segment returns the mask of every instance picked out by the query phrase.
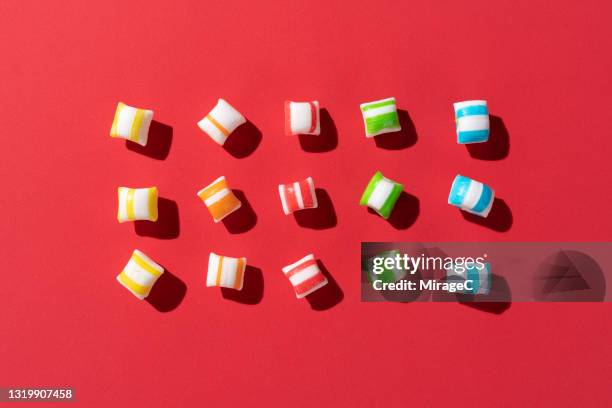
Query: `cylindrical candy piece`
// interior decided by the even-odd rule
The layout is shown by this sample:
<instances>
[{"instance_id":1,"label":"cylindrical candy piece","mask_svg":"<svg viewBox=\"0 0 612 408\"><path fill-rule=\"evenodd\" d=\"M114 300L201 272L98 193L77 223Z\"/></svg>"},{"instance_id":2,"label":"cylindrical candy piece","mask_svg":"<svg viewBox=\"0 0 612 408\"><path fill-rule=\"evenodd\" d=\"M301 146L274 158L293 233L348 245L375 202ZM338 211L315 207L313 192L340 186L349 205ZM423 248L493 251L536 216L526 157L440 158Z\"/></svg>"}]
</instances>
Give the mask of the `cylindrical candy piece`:
<instances>
[{"instance_id":1,"label":"cylindrical candy piece","mask_svg":"<svg viewBox=\"0 0 612 408\"><path fill-rule=\"evenodd\" d=\"M371 208L384 218L388 219L397 201L403 190L404 186L383 176L381 172L377 171L368 184L360 200L360 205L367 206Z\"/></svg>"},{"instance_id":2,"label":"cylindrical candy piece","mask_svg":"<svg viewBox=\"0 0 612 408\"><path fill-rule=\"evenodd\" d=\"M365 126L366 137L370 138L381 134L399 131L402 130L397 112L396 101L394 97L389 98L361 104L360 106Z\"/></svg>"},{"instance_id":3,"label":"cylindrical candy piece","mask_svg":"<svg viewBox=\"0 0 612 408\"><path fill-rule=\"evenodd\" d=\"M117 277L117 281L121 284L137 297L142 300L148 296L152 287L164 271L164 268L157 264L142 252L135 248L130 259L124 269Z\"/></svg>"},{"instance_id":4,"label":"cylindrical candy piece","mask_svg":"<svg viewBox=\"0 0 612 408\"><path fill-rule=\"evenodd\" d=\"M455 118L456 124L457 142L460 144L479 143L488 141L489 135L490 127L487 103L485 100L473 100L454 103Z\"/></svg>"},{"instance_id":5,"label":"cylindrical candy piece","mask_svg":"<svg viewBox=\"0 0 612 408\"><path fill-rule=\"evenodd\" d=\"M157 221L158 217L158 192L157 187L138 188L118 187L118 209L117 218L120 223L128 221L142 220Z\"/></svg>"},{"instance_id":6,"label":"cylindrical candy piece","mask_svg":"<svg viewBox=\"0 0 612 408\"><path fill-rule=\"evenodd\" d=\"M247 261L245 257L236 258L218 255L211 252L209 258L206 285L208 287L223 287L241 290L243 286L244 276Z\"/></svg>"},{"instance_id":7,"label":"cylindrical candy piece","mask_svg":"<svg viewBox=\"0 0 612 408\"><path fill-rule=\"evenodd\" d=\"M295 211L310 208L317 208L318 204L312 177L307 177L306 179L296 182L288 184L283 184L279 185L279 192L284 213L288 215Z\"/></svg>"},{"instance_id":8,"label":"cylindrical candy piece","mask_svg":"<svg viewBox=\"0 0 612 408\"><path fill-rule=\"evenodd\" d=\"M216 224L224 218L241 207L241 203L229 187L224 176L221 176L209 185L200 190L197 194L206 205Z\"/></svg>"},{"instance_id":9,"label":"cylindrical candy piece","mask_svg":"<svg viewBox=\"0 0 612 408\"><path fill-rule=\"evenodd\" d=\"M469 178L461 175L457 175L452 184L448 200L449 204L468 212L483 217L487 217L492 207L494 200L494 191L487 185Z\"/></svg>"},{"instance_id":10,"label":"cylindrical candy piece","mask_svg":"<svg viewBox=\"0 0 612 408\"><path fill-rule=\"evenodd\" d=\"M490 292L491 284L491 276L490 263L486 262L479 269L475 264L467 266L454 264L449 268L446 269L446 278L447 282L463 282L470 281L471 290L466 289L460 291L460 293L469 294L487 294Z\"/></svg>"},{"instance_id":11,"label":"cylindrical candy piece","mask_svg":"<svg viewBox=\"0 0 612 408\"><path fill-rule=\"evenodd\" d=\"M365 263L368 278L372 284L375 280L379 280L385 283L394 283L404 278L408 273L407 269L399 268L394 262L392 267L388 268L384 262L380 266L383 270L378 274L374 272L374 259L379 258L387 259L388 258L395 259L397 255L400 255L400 251L394 248L393 250L385 251L367 259Z\"/></svg>"},{"instance_id":12,"label":"cylindrical candy piece","mask_svg":"<svg viewBox=\"0 0 612 408\"><path fill-rule=\"evenodd\" d=\"M302 298L310 294L320 288L326 285L328 281L319 268L316 260L312 254L310 254L294 263L284 267L282 270L294 288L297 299Z\"/></svg>"},{"instance_id":13,"label":"cylindrical candy piece","mask_svg":"<svg viewBox=\"0 0 612 408\"><path fill-rule=\"evenodd\" d=\"M302 134L319 135L320 133L320 124L319 105L318 101L306 102L301 102L285 101L284 109L285 111L285 135L297 135Z\"/></svg>"},{"instance_id":14,"label":"cylindrical candy piece","mask_svg":"<svg viewBox=\"0 0 612 408\"><path fill-rule=\"evenodd\" d=\"M126 139L144 146L147 144L149 128L153 117L153 110L141 109L129 106L119 101L115 114L110 133L110 137Z\"/></svg>"},{"instance_id":15,"label":"cylindrical candy piece","mask_svg":"<svg viewBox=\"0 0 612 408\"><path fill-rule=\"evenodd\" d=\"M220 145L224 144L227 138L237 127L246 122L245 117L241 114L225 100L220 98L218 102L211 112L198 122L200 129L206 133L216 142Z\"/></svg>"}]
</instances>

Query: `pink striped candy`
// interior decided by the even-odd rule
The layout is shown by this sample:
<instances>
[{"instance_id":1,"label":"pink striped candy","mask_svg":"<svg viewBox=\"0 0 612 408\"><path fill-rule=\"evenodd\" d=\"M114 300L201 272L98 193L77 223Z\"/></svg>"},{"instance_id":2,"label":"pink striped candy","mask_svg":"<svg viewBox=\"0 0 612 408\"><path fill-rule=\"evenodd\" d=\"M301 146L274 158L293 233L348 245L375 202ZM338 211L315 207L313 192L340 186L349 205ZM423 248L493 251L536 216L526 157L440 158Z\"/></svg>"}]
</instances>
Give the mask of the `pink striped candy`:
<instances>
[{"instance_id":1,"label":"pink striped candy","mask_svg":"<svg viewBox=\"0 0 612 408\"><path fill-rule=\"evenodd\" d=\"M319 105L318 101L306 102L301 102L285 101L285 131L286 135L297 135L301 134L320 135L320 124Z\"/></svg>"},{"instance_id":2,"label":"pink striped candy","mask_svg":"<svg viewBox=\"0 0 612 408\"><path fill-rule=\"evenodd\" d=\"M320 288L326 285L328 281L319 268L316 260L312 254L310 254L296 262L281 269L294 287L297 299L302 298L310 294Z\"/></svg>"},{"instance_id":3,"label":"pink striped candy","mask_svg":"<svg viewBox=\"0 0 612 408\"><path fill-rule=\"evenodd\" d=\"M288 215L295 211L310 208L317 208L318 204L313 181L311 177L304 179L304 180L288 184L283 184L279 185L279 192L284 213Z\"/></svg>"}]
</instances>

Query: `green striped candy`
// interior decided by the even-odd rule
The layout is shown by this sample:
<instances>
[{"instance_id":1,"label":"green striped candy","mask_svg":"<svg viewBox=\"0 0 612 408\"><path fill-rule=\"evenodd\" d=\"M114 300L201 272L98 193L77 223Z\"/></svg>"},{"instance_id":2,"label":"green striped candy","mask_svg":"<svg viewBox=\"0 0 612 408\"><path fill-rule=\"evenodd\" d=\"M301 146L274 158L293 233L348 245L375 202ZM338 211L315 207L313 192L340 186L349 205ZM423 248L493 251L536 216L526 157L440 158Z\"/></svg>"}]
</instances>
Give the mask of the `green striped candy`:
<instances>
[{"instance_id":1,"label":"green striped candy","mask_svg":"<svg viewBox=\"0 0 612 408\"><path fill-rule=\"evenodd\" d=\"M397 254L400 254L400 250L395 249L386 251L379 254L366 260L364 265L367 271L367 275L370 282L373 283L376 279L386 283L394 283L405 277L408 272L402 268L399 269L395 268L387 269L384 265L384 261L379 265L383 268L383 272L379 274L374 273L374 260L377 258L395 258Z\"/></svg>"},{"instance_id":2,"label":"green striped candy","mask_svg":"<svg viewBox=\"0 0 612 408\"><path fill-rule=\"evenodd\" d=\"M395 97L385 99L361 104L360 107L363 117L365 126L366 137L374 137L374 136L386 133L400 131L401 127L398 116Z\"/></svg>"},{"instance_id":3,"label":"green striped candy","mask_svg":"<svg viewBox=\"0 0 612 408\"><path fill-rule=\"evenodd\" d=\"M377 171L368 184L360 200L360 205L370 207L383 217L383 218L388 219L397 201L403 190L403 185L393 181L384 177L380 171Z\"/></svg>"}]
</instances>

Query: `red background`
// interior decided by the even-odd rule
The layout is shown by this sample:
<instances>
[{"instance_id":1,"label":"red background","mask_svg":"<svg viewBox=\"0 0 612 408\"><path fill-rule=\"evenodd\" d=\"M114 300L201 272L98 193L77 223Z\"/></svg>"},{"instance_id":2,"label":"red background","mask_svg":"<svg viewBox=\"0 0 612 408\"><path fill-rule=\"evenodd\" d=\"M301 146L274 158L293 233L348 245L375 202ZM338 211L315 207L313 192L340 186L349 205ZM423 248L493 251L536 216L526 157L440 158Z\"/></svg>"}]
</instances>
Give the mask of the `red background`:
<instances>
[{"instance_id":1,"label":"red background","mask_svg":"<svg viewBox=\"0 0 612 408\"><path fill-rule=\"evenodd\" d=\"M610 105L612 61L611 2L573 1L370 2L304 1L42 2L5 0L0 4L1 176L4 198L0 200L2 268L0 287L0 386L73 386L84 406L108 406L119 401L139 406L272 404L311 405L528 405L583 406L602 405L609 396L611 372L610 304L513 304L500 315L459 304L366 304L359 301L359 250L361 241L527 240L610 240ZM161 196L177 203L180 232L173 240L137 234L133 223L116 223L116 187L157 185ZM117 101L154 110L156 120L173 128L170 151L164 160L135 151L108 135ZM452 101L484 97L507 130L509 150L506 156L503 126L495 131L494 160L481 160L455 142ZM114 280L135 247L144 251L175 275L173 291L154 293L158 303L180 300L181 280L188 290L179 306L166 314L130 295ZM263 296L256 306L238 302L203 284L209 251L245 257L263 273ZM297 138L283 135L283 100L317 100L328 110L337 130L337 147L324 152L305 152ZM329 194L333 207L322 220L338 219L335 227L318 230L299 226L293 216L283 216L275 186L310 175ZM508 206L497 225L477 225L446 204L449 185L458 172L490 184ZM242 190L258 220L250 230L232 234L224 224L214 224L195 191L224 174L234 189ZM313 251L341 287L324 295L342 301L324 311L314 310L308 300L297 300L279 268ZM394 95L415 124L416 137L409 131L390 141L405 148L390 151L365 138L358 103ZM262 138L253 153L240 159L215 144L195 126L220 97L227 99L254 124L239 133L247 143ZM405 202L400 230L356 204L365 185L375 170L404 183L412 198ZM255 217L242 214L230 230L244 229ZM168 140L168 129L159 124L151 139ZM161 235L176 236L176 221Z\"/></svg>"}]
</instances>

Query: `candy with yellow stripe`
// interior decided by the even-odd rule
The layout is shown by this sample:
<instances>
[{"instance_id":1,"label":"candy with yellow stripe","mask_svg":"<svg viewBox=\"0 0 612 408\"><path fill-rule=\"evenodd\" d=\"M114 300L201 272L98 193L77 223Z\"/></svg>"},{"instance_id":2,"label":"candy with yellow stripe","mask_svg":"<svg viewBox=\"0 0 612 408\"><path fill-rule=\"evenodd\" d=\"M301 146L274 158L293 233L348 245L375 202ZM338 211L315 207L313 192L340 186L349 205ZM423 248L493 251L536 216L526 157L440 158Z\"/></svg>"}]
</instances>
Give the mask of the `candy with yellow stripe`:
<instances>
[{"instance_id":1,"label":"candy with yellow stripe","mask_svg":"<svg viewBox=\"0 0 612 408\"><path fill-rule=\"evenodd\" d=\"M117 277L117 281L137 297L142 300L148 296L153 286L165 269L159 265L138 249L135 249L130 259L124 269Z\"/></svg>"},{"instance_id":2,"label":"candy with yellow stripe","mask_svg":"<svg viewBox=\"0 0 612 408\"><path fill-rule=\"evenodd\" d=\"M224 176L221 176L213 182L199 191L197 194L206 205L213 218L216 223L220 221L227 216L241 207L241 203L229 187Z\"/></svg>"},{"instance_id":3,"label":"candy with yellow stripe","mask_svg":"<svg viewBox=\"0 0 612 408\"><path fill-rule=\"evenodd\" d=\"M198 122L199 128L211 137L214 141L220 145L224 144L228 136L239 126L246 122L246 118L226 101L220 98L218 102L211 112Z\"/></svg>"},{"instance_id":4,"label":"candy with yellow stripe","mask_svg":"<svg viewBox=\"0 0 612 408\"><path fill-rule=\"evenodd\" d=\"M120 223L128 221L142 220L157 221L158 217L158 192L157 187L138 188L118 187L118 209L117 218Z\"/></svg>"},{"instance_id":5,"label":"candy with yellow stripe","mask_svg":"<svg viewBox=\"0 0 612 408\"><path fill-rule=\"evenodd\" d=\"M110 133L110 137L126 139L144 146L147 144L149 128L153 117L153 110L141 109L129 106L119 101L115 114Z\"/></svg>"},{"instance_id":6,"label":"candy with yellow stripe","mask_svg":"<svg viewBox=\"0 0 612 408\"><path fill-rule=\"evenodd\" d=\"M206 287L223 287L241 290L243 286L244 276L247 261L245 257L236 258L218 255L211 252L209 258L208 269L206 283Z\"/></svg>"}]
</instances>

